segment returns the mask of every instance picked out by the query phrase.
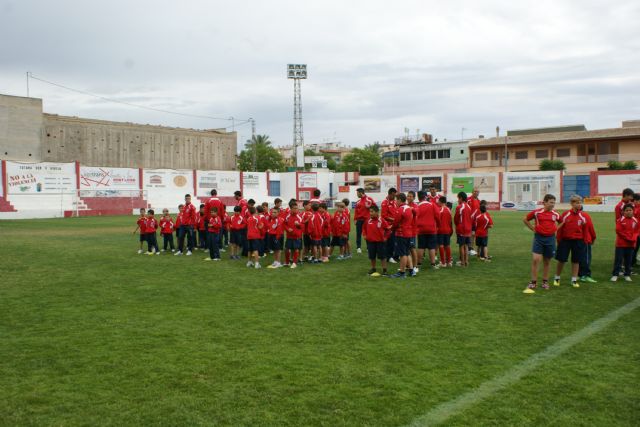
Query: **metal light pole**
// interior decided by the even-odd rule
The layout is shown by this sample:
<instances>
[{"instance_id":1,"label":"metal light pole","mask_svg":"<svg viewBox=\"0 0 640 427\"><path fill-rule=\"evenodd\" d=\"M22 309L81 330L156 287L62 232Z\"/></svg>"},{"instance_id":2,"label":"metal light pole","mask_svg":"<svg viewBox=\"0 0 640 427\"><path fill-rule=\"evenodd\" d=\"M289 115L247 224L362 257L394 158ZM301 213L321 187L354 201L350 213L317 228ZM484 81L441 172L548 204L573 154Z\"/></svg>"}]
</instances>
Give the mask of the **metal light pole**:
<instances>
[{"instance_id":1,"label":"metal light pole","mask_svg":"<svg viewBox=\"0 0 640 427\"><path fill-rule=\"evenodd\" d=\"M307 64L287 64L287 78L294 80L294 94L293 137L293 147L296 159L296 167L300 168L304 168L304 142L303 129L300 80L307 79Z\"/></svg>"},{"instance_id":2,"label":"metal light pole","mask_svg":"<svg viewBox=\"0 0 640 427\"><path fill-rule=\"evenodd\" d=\"M253 172L257 171L257 144L256 133L255 120L251 118L248 120L250 120L252 127L252 134L253 156Z\"/></svg>"}]
</instances>

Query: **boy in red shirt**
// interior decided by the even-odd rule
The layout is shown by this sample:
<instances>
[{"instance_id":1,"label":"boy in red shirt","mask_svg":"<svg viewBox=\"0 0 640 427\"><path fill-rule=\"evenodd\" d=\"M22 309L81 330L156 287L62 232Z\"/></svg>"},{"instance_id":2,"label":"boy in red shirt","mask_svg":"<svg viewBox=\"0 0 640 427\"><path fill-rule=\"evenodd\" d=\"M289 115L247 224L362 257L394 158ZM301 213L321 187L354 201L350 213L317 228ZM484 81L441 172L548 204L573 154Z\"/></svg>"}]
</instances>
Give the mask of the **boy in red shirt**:
<instances>
[{"instance_id":1,"label":"boy in red shirt","mask_svg":"<svg viewBox=\"0 0 640 427\"><path fill-rule=\"evenodd\" d=\"M419 202L416 211L416 222L418 233L418 260L422 261L426 250L428 251L430 263L432 268L437 269L436 261L436 249L438 245L438 227L440 219L440 212L439 208L428 200L427 194L423 191L418 191L418 196Z\"/></svg>"},{"instance_id":2,"label":"boy in red shirt","mask_svg":"<svg viewBox=\"0 0 640 427\"><path fill-rule=\"evenodd\" d=\"M582 211L583 216L585 217L586 223L586 230L585 237L586 251L585 256L580 264L579 270L578 274L581 282L596 283L598 282L591 277L591 267L590 267L592 255L592 246L596 239L596 234L593 222L590 216L587 212Z\"/></svg>"},{"instance_id":3,"label":"boy in red shirt","mask_svg":"<svg viewBox=\"0 0 640 427\"><path fill-rule=\"evenodd\" d=\"M346 220L349 225L349 230L345 237L345 253L344 258L350 258L352 257L350 244L349 240L349 236L351 223L351 213L349 208L350 206L350 202L348 198L343 198L342 202L344 206L344 213L346 217Z\"/></svg>"},{"instance_id":4,"label":"boy in red shirt","mask_svg":"<svg viewBox=\"0 0 640 427\"><path fill-rule=\"evenodd\" d=\"M337 259L341 260L345 259L346 241L350 226L347 215L345 213L345 208L343 202L336 202L336 211L331 221L332 231L332 239L331 244L332 248L338 245L340 253Z\"/></svg>"},{"instance_id":5,"label":"boy in red shirt","mask_svg":"<svg viewBox=\"0 0 640 427\"><path fill-rule=\"evenodd\" d=\"M246 265L248 267L254 267L258 269L262 268L259 262L259 253L262 237L261 232L263 225L254 206L249 206L248 211L249 215L246 220L247 240L247 247L249 260Z\"/></svg>"},{"instance_id":6,"label":"boy in red shirt","mask_svg":"<svg viewBox=\"0 0 640 427\"><path fill-rule=\"evenodd\" d=\"M300 214L303 222L303 258L306 257L306 260L310 262L313 260L313 247L311 241L309 226L309 223L313 214L311 209L312 205L309 201L305 200L302 205L303 205L303 212Z\"/></svg>"},{"instance_id":7,"label":"boy in red shirt","mask_svg":"<svg viewBox=\"0 0 640 427\"><path fill-rule=\"evenodd\" d=\"M413 217L412 220L412 225L410 243L410 253L412 269L409 275L414 276L419 272L418 264L419 262L418 258L417 245L417 224L416 222L417 204L415 201L416 193L413 191L408 191L406 194L407 200L407 204L411 209Z\"/></svg>"},{"instance_id":8,"label":"boy in red shirt","mask_svg":"<svg viewBox=\"0 0 640 427\"><path fill-rule=\"evenodd\" d=\"M445 196L441 196L437 203L439 211L438 234L437 233L440 261L440 267L452 267L453 265L451 253L450 240L453 233L452 222L452 215L451 210Z\"/></svg>"},{"instance_id":9,"label":"boy in red shirt","mask_svg":"<svg viewBox=\"0 0 640 427\"><path fill-rule=\"evenodd\" d=\"M175 227L175 225L172 218L169 214L168 209L164 208L163 211L163 215L160 220L159 224L163 238L163 247L162 252L166 251L169 246L172 252L175 252L174 242L173 238L173 234Z\"/></svg>"},{"instance_id":10,"label":"boy in red shirt","mask_svg":"<svg viewBox=\"0 0 640 427\"><path fill-rule=\"evenodd\" d=\"M376 205L373 199L365 194L365 190L362 188L358 188L356 192L358 199L355 206L355 210L354 219L356 223L356 239L357 253L362 253L361 246L361 237L362 227L365 221L365 220L369 218L369 208L374 205Z\"/></svg>"},{"instance_id":11,"label":"boy in red shirt","mask_svg":"<svg viewBox=\"0 0 640 427\"><path fill-rule=\"evenodd\" d=\"M532 249L531 280L523 293L530 294L534 293L537 286L538 269L541 260L543 263L543 280L542 289L549 289L548 281L550 265L550 260L554 257L556 250L556 240L557 224L560 220L560 215L553 210L555 205L556 199L554 195L546 194L543 200L543 208L536 209L527 214L523 220L524 223L534 234ZM530 220L535 220L535 226L531 224Z\"/></svg>"},{"instance_id":12,"label":"boy in red shirt","mask_svg":"<svg viewBox=\"0 0 640 427\"><path fill-rule=\"evenodd\" d=\"M185 194L185 202L180 220L178 250L174 255L183 255L184 249L185 237L187 241L187 250L186 255L190 256L195 245L194 227L198 227L198 213L195 207L191 202L191 194Z\"/></svg>"},{"instance_id":13,"label":"boy in red shirt","mask_svg":"<svg viewBox=\"0 0 640 427\"><path fill-rule=\"evenodd\" d=\"M307 226L309 234L313 256L311 263L320 263L322 256L322 246L323 224L324 220L323 216L319 211L319 204L315 203L311 205L312 213L308 221Z\"/></svg>"},{"instance_id":14,"label":"boy in red shirt","mask_svg":"<svg viewBox=\"0 0 640 427\"><path fill-rule=\"evenodd\" d=\"M382 275L387 277L387 268L386 241L391 227L384 219L379 216L379 208L374 205L370 207L370 218L363 224L362 235L366 239L368 255L371 264L371 268L368 274L372 277L379 277L381 274L376 271L376 258L380 260L382 268Z\"/></svg>"},{"instance_id":15,"label":"boy in red shirt","mask_svg":"<svg viewBox=\"0 0 640 427\"><path fill-rule=\"evenodd\" d=\"M623 216L623 210L626 205L632 203L634 199L634 194L635 194L633 190L629 188L625 188L622 192L621 200L615 207L615 217L616 221Z\"/></svg>"},{"instance_id":16,"label":"boy in red shirt","mask_svg":"<svg viewBox=\"0 0 640 427\"><path fill-rule=\"evenodd\" d=\"M269 250L274 253L274 262L266 268L273 269L283 267L280 262L281 256L281 251L283 247L283 241L282 237L284 230L284 218L280 215L280 207L276 206L271 209L267 227L267 237Z\"/></svg>"},{"instance_id":17,"label":"boy in red shirt","mask_svg":"<svg viewBox=\"0 0 640 427\"><path fill-rule=\"evenodd\" d=\"M622 217L616 221L616 227L615 258L611 281L616 282L624 263L624 275L625 281L631 282L631 270L633 251L639 232L639 222L634 216L634 206L629 203L622 207Z\"/></svg>"},{"instance_id":18,"label":"boy in red shirt","mask_svg":"<svg viewBox=\"0 0 640 427\"><path fill-rule=\"evenodd\" d=\"M389 224L393 224L398 206L396 201L397 189L393 188L389 188L387 197L382 201L380 216ZM393 229L386 240L386 249L387 261L393 263L398 262L394 259L395 253L395 232Z\"/></svg>"},{"instance_id":19,"label":"boy in red shirt","mask_svg":"<svg viewBox=\"0 0 640 427\"><path fill-rule=\"evenodd\" d=\"M148 246L148 255L160 255L159 246L158 248L156 231L158 227L158 223L154 216L154 210L150 209L147 214L147 219L145 227Z\"/></svg>"},{"instance_id":20,"label":"boy in red shirt","mask_svg":"<svg viewBox=\"0 0 640 427\"><path fill-rule=\"evenodd\" d=\"M207 245L207 240L206 233L207 227L206 220L207 218L205 214L205 205L200 203L199 211L197 228L198 232L198 248L202 250L206 249Z\"/></svg>"},{"instance_id":21,"label":"boy in red shirt","mask_svg":"<svg viewBox=\"0 0 640 427\"><path fill-rule=\"evenodd\" d=\"M204 259L206 261L220 261L220 256L219 245L220 235L223 225L222 220L218 213L218 208L214 206L210 208L207 223L207 246L209 250L209 257Z\"/></svg>"},{"instance_id":22,"label":"boy in red shirt","mask_svg":"<svg viewBox=\"0 0 640 427\"><path fill-rule=\"evenodd\" d=\"M261 231L261 235L259 251L259 255L261 258L266 256L266 252L269 248L268 247L267 233L269 224L269 218L268 203L265 202L261 205L256 207L256 214L259 220L262 225ZM267 205L267 207L264 206Z\"/></svg>"},{"instance_id":23,"label":"boy in red shirt","mask_svg":"<svg viewBox=\"0 0 640 427\"><path fill-rule=\"evenodd\" d=\"M469 262L468 258L469 254L469 247L471 240L472 227L471 218L471 209L467 203L467 194L464 192L459 192L457 196L458 198L458 204L456 208L454 219L454 223L456 227L457 243L459 247L459 255L460 259L457 265L464 266L468 266Z\"/></svg>"},{"instance_id":24,"label":"boy in red shirt","mask_svg":"<svg viewBox=\"0 0 640 427\"><path fill-rule=\"evenodd\" d=\"M292 263L290 267L292 269L296 268L300 251L302 247L302 235L304 227L303 221L301 216L298 212L298 206L296 201L291 201L289 207L289 212L285 218L284 225L287 234L285 258L285 266L289 264L289 256L292 255Z\"/></svg>"},{"instance_id":25,"label":"boy in red shirt","mask_svg":"<svg viewBox=\"0 0 640 427\"><path fill-rule=\"evenodd\" d=\"M483 261L490 262L488 254L488 230L493 227L493 221L490 215L487 211L486 204L483 199L480 205L478 214L474 217L475 233L475 244L478 249L477 254L480 260Z\"/></svg>"},{"instance_id":26,"label":"boy in red shirt","mask_svg":"<svg viewBox=\"0 0 640 427\"><path fill-rule=\"evenodd\" d=\"M146 211L143 207L140 210L140 215L137 220L137 224L136 228L133 232L134 236L139 230L139 247L138 254L143 254L143 244L147 241L146 236L146 221L147 223Z\"/></svg>"},{"instance_id":27,"label":"boy in red shirt","mask_svg":"<svg viewBox=\"0 0 640 427\"><path fill-rule=\"evenodd\" d=\"M245 218L242 214L242 207L238 205L234 207L234 214L230 218L230 236L231 252L230 259L235 260L239 260L241 251L244 244L244 239L246 228L246 223Z\"/></svg>"},{"instance_id":28,"label":"boy in red shirt","mask_svg":"<svg viewBox=\"0 0 640 427\"><path fill-rule=\"evenodd\" d=\"M571 209L563 213L560 217L560 224L557 235L558 245L556 253L557 267L554 282L554 286L559 286L561 274L565 263L569 260L569 253L571 253L572 272L571 279L572 287L579 288L578 277L579 265L584 260L586 252L586 219L582 212L582 197L575 195L570 198Z\"/></svg>"},{"instance_id":29,"label":"boy in red shirt","mask_svg":"<svg viewBox=\"0 0 640 427\"><path fill-rule=\"evenodd\" d=\"M329 262L329 256L331 248L331 215L327 211L327 204L323 202L319 204L319 212L322 217L322 227L321 250L321 261L325 263Z\"/></svg>"},{"instance_id":30,"label":"boy in red shirt","mask_svg":"<svg viewBox=\"0 0 640 427\"><path fill-rule=\"evenodd\" d=\"M399 267L398 272L389 277L406 279L405 272L407 268L413 273L412 259L410 253L411 247L410 243L413 230L413 210L406 204L407 198L404 193L398 193L396 196L398 207L392 228L395 230L396 242L396 251L399 257Z\"/></svg>"}]
</instances>

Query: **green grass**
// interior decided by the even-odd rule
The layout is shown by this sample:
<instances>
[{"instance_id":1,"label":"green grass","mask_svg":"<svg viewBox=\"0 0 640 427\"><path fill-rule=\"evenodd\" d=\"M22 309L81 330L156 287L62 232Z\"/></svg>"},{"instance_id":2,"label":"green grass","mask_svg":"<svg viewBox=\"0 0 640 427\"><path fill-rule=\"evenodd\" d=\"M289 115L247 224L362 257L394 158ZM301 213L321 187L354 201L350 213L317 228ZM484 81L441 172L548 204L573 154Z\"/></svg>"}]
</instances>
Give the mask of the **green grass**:
<instances>
[{"instance_id":1,"label":"green grass","mask_svg":"<svg viewBox=\"0 0 640 427\"><path fill-rule=\"evenodd\" d=\"M521 293L528 279L531 235L521 223L522 213L497 213L489 247L495 261L487 265L474 260L470 268L422 272L418 278L401 281L367 277L368 263L364 254L347 261L287 270L248 270L242 262L204 263L202 253L189 257L136 255L137 237L131 235L136 218L111 217L0 222L0 425L403 425L505 371L562 338L640 296L640 275L634 283L608 283L613 254L613 221L610 214L593 214L598 233L592 268L599 283L575 289L567 286L568 271L562 287L530 296ZM506 389L447 420L450 425L637 425L640 418L640 312L636 310Z\"/></svg>"}]
</instances>

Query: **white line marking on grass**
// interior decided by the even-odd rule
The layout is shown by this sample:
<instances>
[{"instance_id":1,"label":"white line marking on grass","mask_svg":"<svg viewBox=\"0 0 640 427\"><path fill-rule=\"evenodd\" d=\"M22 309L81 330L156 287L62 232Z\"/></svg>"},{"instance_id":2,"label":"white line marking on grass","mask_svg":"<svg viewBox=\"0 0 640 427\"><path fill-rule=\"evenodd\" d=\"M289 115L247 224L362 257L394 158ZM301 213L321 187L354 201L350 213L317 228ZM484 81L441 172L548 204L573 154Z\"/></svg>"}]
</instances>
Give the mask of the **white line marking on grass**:
<instances>
[{"instance_id":1,"label":"white line marking on grass","mask_svg":"<svg viewBox=\"0 0 640 427\"><path fill-rule=\"evenodd\" d=\"M555 358L575 345L583 341L594 334L599 332L623 316L640 307L640 297L592 322L582 329L558 341L510 369L503 374L483 383L477 388L461 395L454 399L437 406L425 414L413 420L408 426L427 426L441 423L514 383L518 381L545 362Z\"/></svg>"}]
</instances>

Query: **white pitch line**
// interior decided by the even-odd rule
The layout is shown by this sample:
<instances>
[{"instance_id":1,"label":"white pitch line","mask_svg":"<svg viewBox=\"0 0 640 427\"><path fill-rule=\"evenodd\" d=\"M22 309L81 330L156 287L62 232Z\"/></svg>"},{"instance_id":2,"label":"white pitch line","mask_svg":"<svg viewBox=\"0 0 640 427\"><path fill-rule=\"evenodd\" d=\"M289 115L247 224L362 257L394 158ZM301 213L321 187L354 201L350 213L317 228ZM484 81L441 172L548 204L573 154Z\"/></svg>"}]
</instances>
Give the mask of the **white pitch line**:
<instances>
[{"instance_id":1,"label":"white pitch line","mask_svg":"<svg viewBox=\"0 0 640 427\"><path fill-rule=\"evenodd\" d=\"M408 426L425 426L436 425L478 403L519 380L542 364L557 357L572 347L598 332L625 315L640 307L640 297L594 321L580 330L558 341L510 369L503 374L483 383L477 388L461 395L454 399L437 406L425 414L413 420Z\"/></svg>"}]
</instances>

